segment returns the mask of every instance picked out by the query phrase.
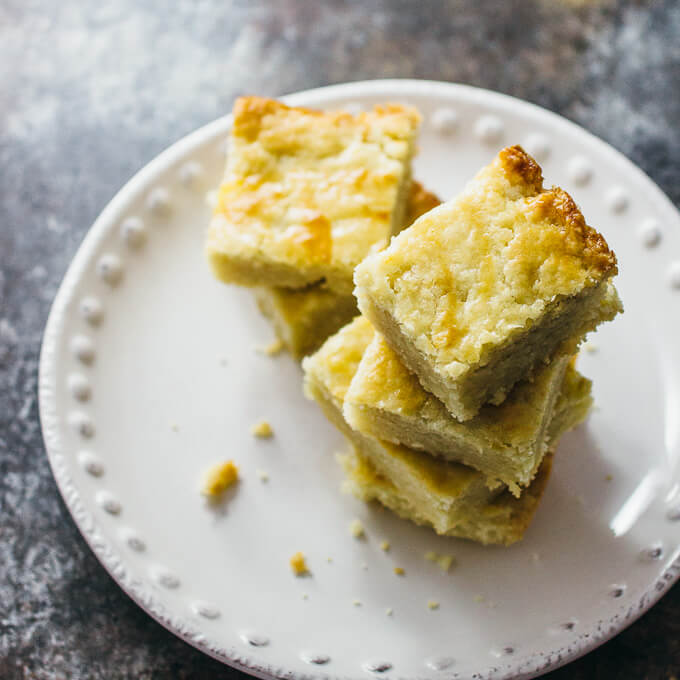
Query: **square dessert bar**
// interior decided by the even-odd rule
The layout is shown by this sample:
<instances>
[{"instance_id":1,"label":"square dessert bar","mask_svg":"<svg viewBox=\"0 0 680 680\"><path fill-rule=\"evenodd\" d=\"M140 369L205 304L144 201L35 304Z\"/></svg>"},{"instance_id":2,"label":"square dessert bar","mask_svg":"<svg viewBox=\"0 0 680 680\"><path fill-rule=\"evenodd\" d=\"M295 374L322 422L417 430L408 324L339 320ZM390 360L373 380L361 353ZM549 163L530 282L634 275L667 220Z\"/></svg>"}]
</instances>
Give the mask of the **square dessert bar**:
<instances>
[{"instance_id":1,"label":"square dessert bar","mask_svg":"<svg viewBox=\"0 0 680 680\"><path fill-rule=\"evenodd\" d=\"M364 317L358 317L325 342L319 351L303 360L306 394L317 401L326 415L349 439L361 456L372 476L349 474L360 497L377 498L401 515L433 527L438 533L468 538L486 543L508 544L520 539L530 520L545 483L540 473L521 498L516 499L500 484L490 489L485 475L467 466L438 459L426 453L366 436L352 429L343 418L344 400L362 357L375 334L371 325ZM560 397L563 405L559 411L562 415L547 434L554 446L562 432L573 425L580 414L565 394ZM368 480L382 479L379 493L377 484ZM536 502L531 504L525 498L536 497ZM546 479L549 468L546 464Z\"/></svg>"},{"instance_id":2,"label":"square dessert bar","mask_svg":"<svg viewBox=\"0 0 680 680\"><path fill-rule=\"evenodd\" d=\"M295 358L299 359L316 350L324 341L358 314L356 299L352 294L346 295L335 293L320 283L301 289L295 289L280 287L259 287L255 289L256 300L262 313L272 321L276 335L280 339ZM411 184L405 212L404 227L410 226L414 220L440 203L439 199L415 180Z\"/></svg>"},{"instance_id":3,"label":"square dessert bar","mask_svg":"<svg viewBox=\"0 0 680 680\"><path fill-rule=\"evenodd\" d=\"M384 247L395 229L401 227L411 179L410 163L420 116L414 109L391 104L354 116L344 112L324 112L289 107L277 101L255 97L243 97L235 102L225 175L207 235L206 252L216 278L248 286L264 285L299 288L323 280L331 290L348 295L353 291L352 274L356 265L367 255Z\"/></svg>"},{"instance_id":4,"label":"square dessert bar","mask_svg":"<svg viewBox=\"0 0 680 680\"><path fill-rule=\"evenodd\" d=\"M610 320L623 308L610 279L617 271L616 259L602 236L589 226L570 196L559 188L543 189L541 169L519 146L504 148L490 165L482 169L457 198L430 211L393 239L387 249L369 256L356 268L355 281L359 307L429 392L435 394L458 420L470 420L485 402L501 403L515 383L555 357L574 354L585 334L603 321Z\"/></svg>"},{"instance_id":5,"label":"square dessert bar","mask_svg":"<svg viewBox=\"0 0 680 680\"><path fill-rule=\"evenodd\" d=\"M503 482L516 494L520 495L520 486L527 486L534 477L548 446L547 434L569 359L562 357L549 364L540 366L533 381L520 381L500 406L484 405L475 417L463 423L453 418L441 401L422 388L417 378L405 366L379 333L375 333L372 341L364 353L344 401L344 416L350 426L363 434L426 451L432 455L473 467L486 475L491 483Z\"/></svg>"}]
</instances>

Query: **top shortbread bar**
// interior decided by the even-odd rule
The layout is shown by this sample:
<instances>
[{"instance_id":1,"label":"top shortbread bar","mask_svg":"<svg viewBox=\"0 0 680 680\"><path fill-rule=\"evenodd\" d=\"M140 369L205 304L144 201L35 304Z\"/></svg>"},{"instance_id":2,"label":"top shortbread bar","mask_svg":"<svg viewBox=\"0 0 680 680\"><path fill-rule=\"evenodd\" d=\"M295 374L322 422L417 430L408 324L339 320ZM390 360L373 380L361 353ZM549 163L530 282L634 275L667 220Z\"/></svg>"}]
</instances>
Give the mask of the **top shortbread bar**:
<instances>
[{"instance_id":1,"label":"top shortbread bar","mask_svg":"<svg viewBox=\"0 0 680 680\"><path fill-rule=\"evenodd\" d=\"M392 240L388 248L366 258L356 269L355 280L359 307L429 392L435 394L458 420L470 420L485 402L501 403L514 384L532 373L539 363L575 352L585 333L623 309L610 279L617 271L616 258L602 236L587 224L572 198L560 188L544 189L540 166L518 146L503 149L491 164L481 170L457 198L430 211Z\"/></svg>"},{"instance_id":2,"label":"top shortbread bar","mask_svg":"<svg viewBox=\"0 0 680 680\"><path fill-rule=\"evenodd\" d=\"M208 233L207 254L215 274L220 280L251 286L260 285L298 288L322 280L337 293L351 294L353 269L365 256L384 248L393 232L401 228L411 179L410 163L420 116L414 109L396 105L378 106L372 111L353 116L344 112L323 112L290 107L271 99L248 97L238 99L234 108L226 171Z\"/></svg>"}]
</instances>

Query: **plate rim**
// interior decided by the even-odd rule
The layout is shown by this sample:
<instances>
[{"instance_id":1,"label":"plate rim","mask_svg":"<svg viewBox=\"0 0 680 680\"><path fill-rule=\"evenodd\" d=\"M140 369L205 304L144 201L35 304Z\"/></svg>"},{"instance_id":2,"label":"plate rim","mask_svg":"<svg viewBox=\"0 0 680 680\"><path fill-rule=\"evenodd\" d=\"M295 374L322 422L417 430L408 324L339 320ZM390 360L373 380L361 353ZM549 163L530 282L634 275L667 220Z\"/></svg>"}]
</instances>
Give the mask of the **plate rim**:
<instances>
[{"instance_id":1,"label":"plate rim","mask_svg":"<svg viewBox=\"0 0 680 680\"><path fill-rule=\"evenodd\" d=\"M134 173L112 197L89 228L70 262L51 305L41 343L38 374L39 419L47 458L61 496L79 532L100 563L123 592L165 629L200 651L229 666L264 680L272 678L298 678L302 680L324 680L345 678L337 674L315 672L299 673L271 664L264 664L243 653L212 644L183 618L173 616L142 583L130 577L123 565L125 560L100 534L97 522L82 502L79 491L62 459L66 455L62 449L54 391L58 370L54 356L57 343L63 328L67 302L93 252L108 233L113 217L129 200L129 196L139 192L163 171L209 139L228 131L233 117L229 114L211 121L177 140ZM298 91L278 98L292 105L312 103L336 96L359 99L382 94L399 97L424 96L452 101L461 98L508 109L530 111L537 116L549 119L552 125L587 137L600 153L635 176L658 201L659 211L679 220L680 214L669 197L646 173L622 153L593 133L563 116L533 103L502 93L465 84L423 79L375 79L341 83ZM608 641L642 616L680 579L680 557L677 557L640 597L638 604L621 611L606 621L606 631L592 630L576 639L568 649L558 648L542 653L536 651L518 656L505 666L487 666L486 677L532 678L560 667L583 656Z\"/></svg>"}]
</instances>

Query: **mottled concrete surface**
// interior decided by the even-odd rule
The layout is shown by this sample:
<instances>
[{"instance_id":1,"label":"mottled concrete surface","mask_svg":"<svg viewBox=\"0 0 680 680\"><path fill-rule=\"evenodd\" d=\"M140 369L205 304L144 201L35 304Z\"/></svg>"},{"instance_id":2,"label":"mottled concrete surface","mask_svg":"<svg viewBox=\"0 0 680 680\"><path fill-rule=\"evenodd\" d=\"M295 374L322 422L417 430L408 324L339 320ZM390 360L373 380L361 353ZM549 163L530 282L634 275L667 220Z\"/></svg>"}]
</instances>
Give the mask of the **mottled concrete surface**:
<instances>
[{"instance_id":1,"label":"mottled concrete surface","mask_svg":"<svg viewBox=\"0 0 680 680\"><path fill-rule=\"evenodd\" d=\"M23 678L218 678L238 675L183 644L140 611L111 581L84 543L64 507L48 468L39 429L36 396L38 351L48 309L62 275L89 225L122 183L170 142L229 110L235 95L246 91L272 95L342 81L382 77L420 77L470 83L519 96L568 116L607 140L639 164L680 205L680 4L675 0L660 2L566 2L542 0L448 2L261 2L125 0L98 4L81 0L1 0L0 5L0 678ZM647 615L601 649L549 676L555 678L669 678L680 673L680 591L677 587Z\"/></svg>"}]
</instances>

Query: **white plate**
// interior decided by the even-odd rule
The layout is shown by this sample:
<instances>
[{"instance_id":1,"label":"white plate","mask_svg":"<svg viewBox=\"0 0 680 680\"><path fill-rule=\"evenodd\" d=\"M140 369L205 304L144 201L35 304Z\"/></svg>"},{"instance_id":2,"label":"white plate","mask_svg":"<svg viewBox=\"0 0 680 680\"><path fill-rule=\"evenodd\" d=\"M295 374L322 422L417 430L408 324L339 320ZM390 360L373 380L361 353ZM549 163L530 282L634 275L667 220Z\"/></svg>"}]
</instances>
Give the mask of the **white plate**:
<instances>
[{"instance_id":1,"label":"white plate","mask_svg":"<svg viewBox=\"0 0 680 680\"><path fill-rule=\"evenodd\" d=\"M594 380L597 408L588 423L563 439L544 501L523 543L505 550L440 537L339 493L341 474L332 454L343 447L342 439L302 394L300 369L288 356L266 357L254 350L272 339L272 331L256 310L249 291L216 283L206 267L201 243L209 212L204 195L221 177L229 118L218 120L177 143L134 177L104 210L77 253L56 298L46 329L40 368L40 402L43 431L53 471L72 515L101 562L135 601L170 630L215 657L260 676L359 678L375 673L402 678L531 676L562 664L601 643L639 616L668 589L680 572L680 496L677 463L680 450L680 218L658 187L621 155L577 126L527 103L473 88L421 81L380 81L337 86L291 95L290 103L324 108L365 107L392 99L417 105L424 117L415 175L444 198L450 196L503 145L520 142L542 163L547 182L565 186L620 257L618 287L627 312L593 337L594 351L581 353L580 369ZM207 507L198 490L204 468L227 457L238 461L243 480L219 512ZM428 549L456 555L458 565L446 574L422 557ZM295 579L287 562L298 549L306 553L313 576ZM248 428L262 417L273 423L274 439L253 439ZM351 538L347 524L360 517L368 531L365 542ZM393 546L387 554L378 547L384 538ZM396 564L406 569L405 578L392 574ZM256 470L266 470L271 480L263 484ZM430 598L441 604L435 612L426 607Z\"/></svg>"}]
</instances>

